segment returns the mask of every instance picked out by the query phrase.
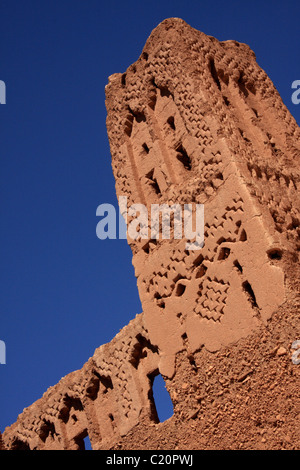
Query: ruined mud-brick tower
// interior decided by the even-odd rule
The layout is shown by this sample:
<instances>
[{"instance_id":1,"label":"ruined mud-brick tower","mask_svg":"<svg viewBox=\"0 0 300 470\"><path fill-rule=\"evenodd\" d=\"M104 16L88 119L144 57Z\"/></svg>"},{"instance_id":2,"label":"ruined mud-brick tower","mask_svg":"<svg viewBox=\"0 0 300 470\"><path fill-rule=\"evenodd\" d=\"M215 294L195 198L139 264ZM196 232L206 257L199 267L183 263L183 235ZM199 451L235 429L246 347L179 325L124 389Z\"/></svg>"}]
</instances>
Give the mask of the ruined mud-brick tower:
<instances>
[{"instance_id":1,"label":"ruined mud-brick tower","mask_svg":"<svg viewBox=\"0 0 300 470\"><path fill-rule=\"evenodd\" d=\"M186 239L128 240L132 249L135 272L143 310L110 343L99 347L82 369L66 376L19 416L18 421L2 433L6 449L82 449L87 434L94 449L182 449L299 448L299 367L291 358L293 341L300 339L299 316L299 179L300 131L269 78L256 62L254 54L248 46L231 40L223 42L195 30L180 19L166 19L152 32L138 60L123 73L112 75L106 88L107 124L117 196L126 196L129 204L204 204L204 246L199 250L187 250ZM153 379L159 374L163 375L174 406L174 416L159 424L152 392Z\"/></svg>"}]
</instances>

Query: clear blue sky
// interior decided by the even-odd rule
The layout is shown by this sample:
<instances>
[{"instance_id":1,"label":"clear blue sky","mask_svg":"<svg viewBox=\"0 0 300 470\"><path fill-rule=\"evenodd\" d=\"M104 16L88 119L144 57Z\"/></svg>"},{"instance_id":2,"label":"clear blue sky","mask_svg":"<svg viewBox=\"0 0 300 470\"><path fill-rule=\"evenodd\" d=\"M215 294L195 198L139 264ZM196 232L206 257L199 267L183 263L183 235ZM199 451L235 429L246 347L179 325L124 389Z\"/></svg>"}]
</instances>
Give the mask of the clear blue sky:
<instances>
[{"instance_id":1,"label":"clear blue sky","mask_svg":"<svg viewBox=\"0 0 300 470\"><path fill-rule=\"evenodd\" d=\"M270 76L292 114L300 123L300 107L291 103L291 83L300 77L299 42L300 1L254 0L250 2L210 0L158 1L42 0L0 0L0 77L7 85L7 104L0 107L1 131L0 191L1 203L0 339L6 342L8 364L0 366L0 430L13 423L22 410L41 397L48 387L57 383L61 377L81 367L100 345L108 341L141 310L131 259L131 253L125 241L100 241L96 236L96 207L103 202L117 204L105 123L106 116L104 89L110 74L123 71L137 59L150 32L166 17L180 17L194 27L221 40L233 39L246 43L255 51L258 63Z\"/></svg>"}]
</instances>

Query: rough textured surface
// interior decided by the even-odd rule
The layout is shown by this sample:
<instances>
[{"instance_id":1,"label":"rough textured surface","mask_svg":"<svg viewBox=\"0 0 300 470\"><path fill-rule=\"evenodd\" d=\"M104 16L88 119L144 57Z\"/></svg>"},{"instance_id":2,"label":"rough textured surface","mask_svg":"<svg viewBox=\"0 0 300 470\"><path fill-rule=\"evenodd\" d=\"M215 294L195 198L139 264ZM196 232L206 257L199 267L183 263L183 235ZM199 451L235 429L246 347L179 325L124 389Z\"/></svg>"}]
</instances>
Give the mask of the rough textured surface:
<instances>
[{"instance_id":1,"label":"rough textured surface","mask_svg":"<svg viewBox=\"0 0 300 470\"><path fill-rule=\"evenodd\" d=\"M2 435L0 431L0 450L5 450L5 447L2 439Z\"/></svg>"},{"instance_id":2,"label":"rough textured surface","mask_svg":"<svg viewBox=\"0 0 300 470\"><path fill-rule=\"evenodd\" d=\"M3 440L7 449L84 449L84 439L88 434L94 449L235 449L244 448L299 449L299 367L291 362L291 343L300 338L299 321L299 129L267 75L256 63L255 56L248 46L234 41L221 42L193 29L180 19L168 19L161 23L151 34L139 59L125 73L112 75L106 88L107 124L117 196L127 196L129 205L135 203L151 204L200 203L205 206L205 245L200 251L188 251L185 246L186 240L128 241L132 249L136 277L143 310L110 343L99 347L82 369L66 376L19 416L17 422L4 431ZM160 373L164 376L174 407L174 416L159 424L152 394L153 378Z\"/></svg>"}]
</instances>

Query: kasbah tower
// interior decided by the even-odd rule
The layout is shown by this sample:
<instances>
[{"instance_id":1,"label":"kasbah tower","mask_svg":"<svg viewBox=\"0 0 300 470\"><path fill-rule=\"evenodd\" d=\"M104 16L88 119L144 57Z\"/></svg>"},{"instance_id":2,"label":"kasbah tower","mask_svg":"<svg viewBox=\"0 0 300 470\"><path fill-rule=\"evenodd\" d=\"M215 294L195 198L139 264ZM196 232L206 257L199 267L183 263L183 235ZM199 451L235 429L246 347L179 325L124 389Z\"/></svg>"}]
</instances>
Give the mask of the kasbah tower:
<instances>
[{"instance_id":1,"label":"kasbah tower","mask_svg":"<svg viewBox=\"0 0 300 470\"><path fill-rule=\"evenodd\" d=\"M299 186L300 130L270 79L257 63L254 52L246 45L232 40L221 42L194 29L180 19L170 18L159 24L149 37L138 60L123 73L117 73L109 77L106 89L107 126L117 196L126 196L129 204L203 204L205 209L204 230L204 246L199 250L186 250L186 239L129 240L138 288L143 310L132 319L110 343L100 346L82 368L62 378L58 384L48 389L40 399L24 410L15 423L5 429L0 440L0 447L9 450L53 450L84 449L84 440L88 435L93 449L299 449L300 435L299 365L292 361L292 343L300 337L299 306ZM164 379L174 407L174 415L165 422L159 423L152 391L154 378L160 373Z\"/></svg>"}]
</instances>

